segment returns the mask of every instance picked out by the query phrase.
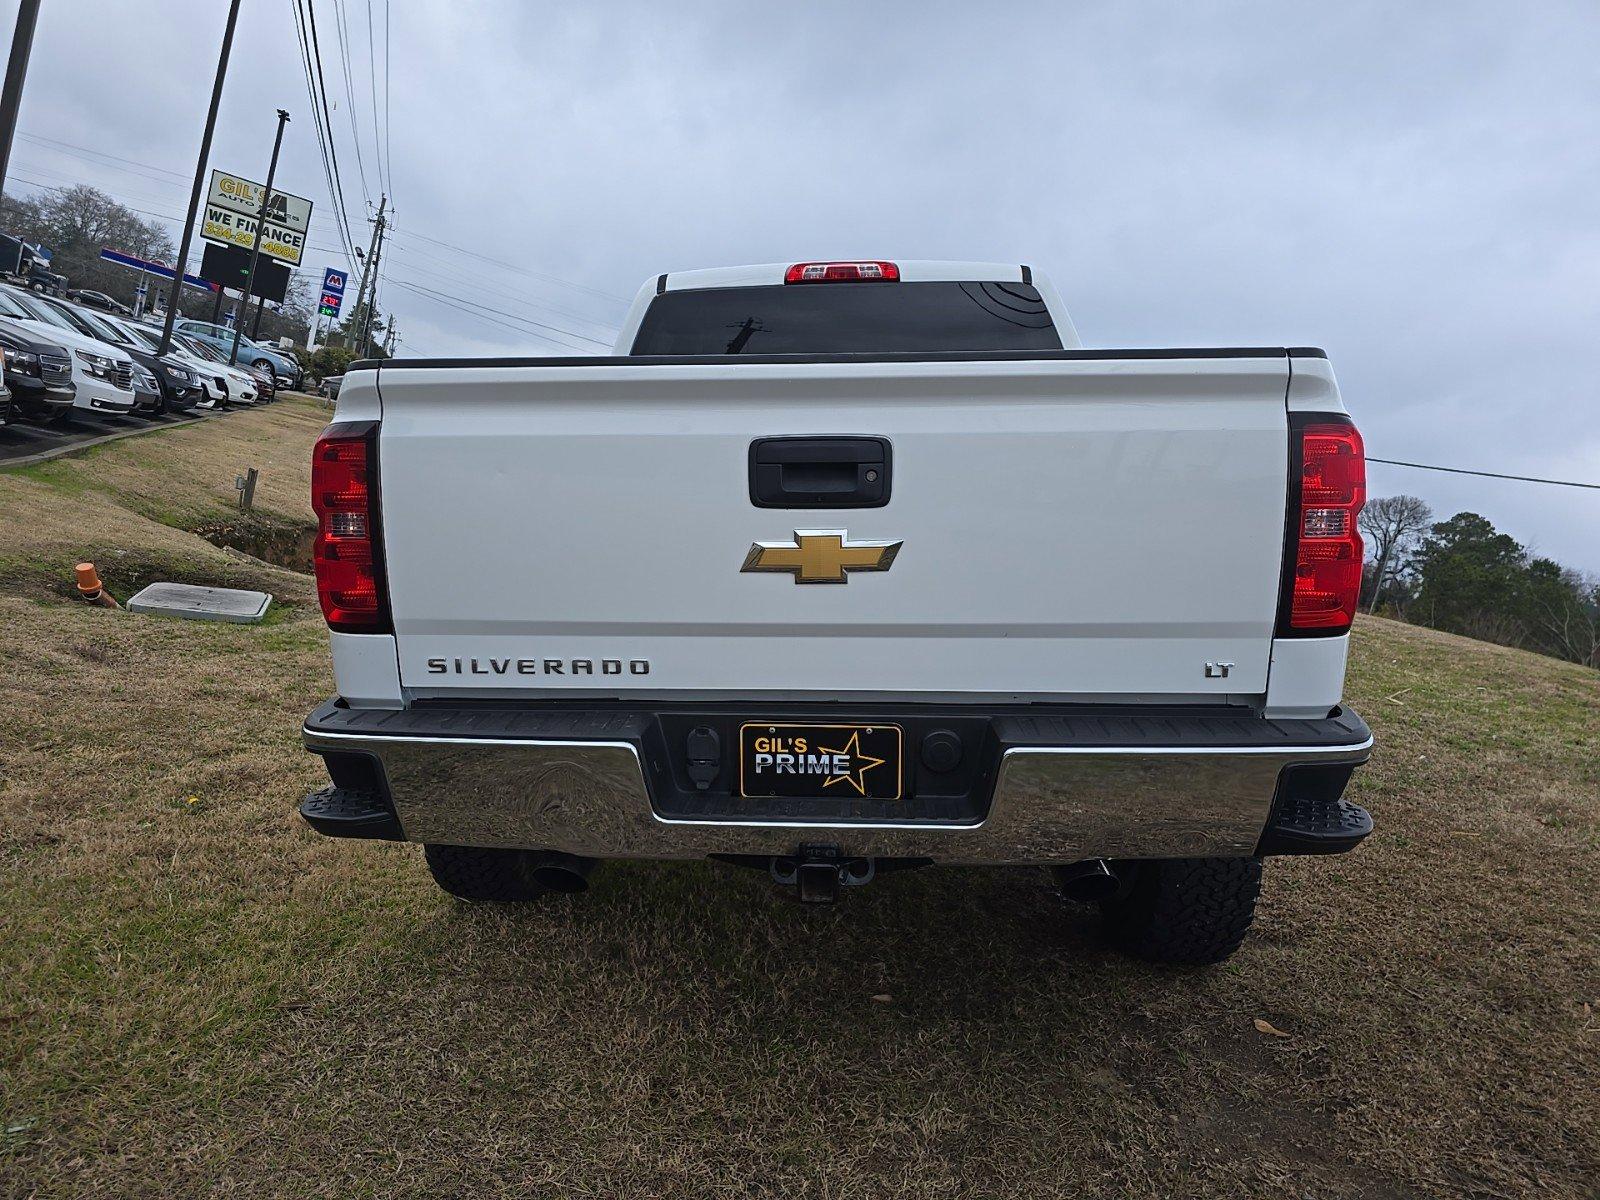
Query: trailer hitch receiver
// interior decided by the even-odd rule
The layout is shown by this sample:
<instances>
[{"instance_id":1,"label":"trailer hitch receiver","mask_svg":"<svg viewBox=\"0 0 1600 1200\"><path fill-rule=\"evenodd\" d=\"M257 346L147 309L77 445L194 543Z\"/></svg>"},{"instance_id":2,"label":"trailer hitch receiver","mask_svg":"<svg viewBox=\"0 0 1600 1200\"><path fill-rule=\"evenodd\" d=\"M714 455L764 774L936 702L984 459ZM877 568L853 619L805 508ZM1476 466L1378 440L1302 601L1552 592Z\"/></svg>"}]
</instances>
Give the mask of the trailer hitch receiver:
<instances>
[{"instance_id":1,"label":"trailer hitch receiver","mask_svg":"<svg viewBox=\"0 0 1600 1200\"><path fill-rule=\"evenodd\" d=\"M875 874L874 862L868 858L844 857L837 846L821 845L802 845L794 856L773 857L770 868L772 877L779 885L796 887L796 898L803 904L822 904L836 902L841 886L861 886L871 881Z\"/></svg>"}]
</instances>

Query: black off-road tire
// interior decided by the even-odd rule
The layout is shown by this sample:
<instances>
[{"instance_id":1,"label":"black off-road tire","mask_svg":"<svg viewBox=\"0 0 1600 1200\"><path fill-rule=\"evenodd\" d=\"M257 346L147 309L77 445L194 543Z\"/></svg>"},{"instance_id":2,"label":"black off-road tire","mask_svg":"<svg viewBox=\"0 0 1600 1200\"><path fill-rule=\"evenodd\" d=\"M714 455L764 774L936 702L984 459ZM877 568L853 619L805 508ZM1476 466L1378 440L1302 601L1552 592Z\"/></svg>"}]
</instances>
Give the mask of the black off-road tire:
<instances>
[{"instance_id":1,"label":"black off-road tire","mask_svg":"<svg viewBox=\"0 0 1600 1200\"><path fill-rule=\"evenodd\" d=\"M1112 945L1134 956L1159 963L1195 965L1223 962L1239 948L1251 925L1260 888L1262 865L1260 858L1198 858L1141 861L1124 865L1134 873L1128 892L1101 904L1106 934Z\"/></svg>"},{"instance_id":2,"label":"black off-road tire","mask_svg":"<svg viewBox=\"0 0 1600 1200\"><path fill-rule=\"evenodd\" d=\"M507 902L530 901L545 895L550 890L535 882L531 874L531 856L525 851L516 849L469 847L427 844L424 851L427 864L436 884L448 893L465 900Z\"/></svg>"}]
</instances>

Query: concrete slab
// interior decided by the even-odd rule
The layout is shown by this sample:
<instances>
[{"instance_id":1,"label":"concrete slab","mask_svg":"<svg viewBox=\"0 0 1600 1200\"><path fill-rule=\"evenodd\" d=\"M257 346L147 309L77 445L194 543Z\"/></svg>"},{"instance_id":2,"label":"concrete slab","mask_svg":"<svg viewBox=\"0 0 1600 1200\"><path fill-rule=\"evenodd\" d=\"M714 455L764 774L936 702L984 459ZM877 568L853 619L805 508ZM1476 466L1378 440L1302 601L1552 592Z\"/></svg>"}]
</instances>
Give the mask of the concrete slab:
<instances>
[{"instance_id":1,"label":"concrete slab","mask_svg":"<svg viewBox=\"0 0 1600 1200\"><path fill-rule=\"evenodd\" d=\"M263 619L273 599L271 595L263 592L159 582L151 584L129 599L126 606L128 611L234 623L257 623Z\"/></svg>"}]
</instances>

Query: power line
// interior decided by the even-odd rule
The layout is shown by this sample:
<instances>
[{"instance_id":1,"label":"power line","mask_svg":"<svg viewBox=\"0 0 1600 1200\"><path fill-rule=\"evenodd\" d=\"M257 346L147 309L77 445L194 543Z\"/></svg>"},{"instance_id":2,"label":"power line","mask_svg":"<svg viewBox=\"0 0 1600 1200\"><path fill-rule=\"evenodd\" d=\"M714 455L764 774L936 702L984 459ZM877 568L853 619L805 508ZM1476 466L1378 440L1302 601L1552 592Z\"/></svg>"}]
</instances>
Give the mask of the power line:
<instances>
[{"instance_id":1,"label":"power line","mask_svg":"<svg viewBox=\"0 0 1600 1200\"><path fill-rule=\"evenodd\" d=\"M597 325L609 330L616 328L605 322L568 308L564 308L541 301L525 293L503 285L496 285L496 294L515 297L534 307L539 308L580 321ZM177 188L183 186L176 182L145 175L129 166L117 166L112 163L102 163L92 156L102 153L89 148L70 143L58 143L61 148L54 151L72 157L79 158L105 168L128 172L148 181ZM445 257L417 247L391 247L392 251L406 255L415 255L460 272L460 259ZM326 213L319 211L313 213L312 222L313 229L321 228L325 232L331 232L342 241L343 231L338 222L337 211ZM82 182L78 177L33 164L19 163L24 169L55 175L71 182ZM580 285L528 270L512 268L507 264L507 268L517 273L561 283L566 286L588 291ZM107 193L118 199L134 199L160 203L164 199L130 192L121 192L117 194ZM310 98L313 107L314 125L319 135L319 146L323 140L320 111L313 91ZM351 250L348 245L341 249L313 246L307 248L342 254L351 259ZM170 214L135 208L134 211L169 218ZM400 231L392 224L387 234L404 236L410 231ZM33 180L24 180L37 186L46 187L56 186ZM132 160L121 159L116 156L103 155L118 161L131 164ZM336 202L330 185L330 201ZM324 161L325 177L329 168ZM470 253L461 248L454 248L463 253Z\"/></svg>"},{"instance_id":2,"label":"power line","mask_svg":"<svg viewBox=\"0 0 1600 1200\"><path fill-rule=\"evenodd\" d=\"M445 241L408 230L405 236L414 237L515 273L540 279L625 305L632 303L631 299L576 283L562 278L511 264Z\"/></svg>"},{"instance_id":3,"label":"power line","mask_svg":"<svg viewBox=\"0 0 1600 1200\"><path fill-rule=\"evenodd\" d=\"M605 321L571 309L548 303L518 289L496 284L493 292L497 298L515 300L518 304L552 313L578 322L590 324L607 333L614 333L617 327ZM103 192L137 214L181 224L181 217L167 210L153 210L128 201L163 203L164 198L122 191L111 193L102 188ZM460 274L460 262L416 247L385 246L388 251L407 257L414 256L451 269L454 274ZM330 247L309 243L306 249L343 256L354 270L361 261L348 247ZM334 215L313 217L313 228L327 225L323 232L332 232L338 239L343 233ZM76 176L31 164L18 162L18 166L25 170L54 175L71 183L80 182ZM546 328L564 332L597 345L609 346L611 341L549 324ZM67 185L50 183L16 174L15 181L48 190L58 190ZM507 316L514 320L532 320L488 306L478 305L489 313ZM399 231L391 224L386 234L391 238ZM426 271L436 271L431 267L419 262L417 266ZM320 116L314 107L314 117Z\"/></svg>"},{"instance_id":4,"label":"power line","mask_svg":"<svg viewBox=\"0 0 1600 1200\"><path fill-rule=\"evenodd\" d=\"M375 167L378 173L381 187L383 176L383 166L382 151L379 135L379 113L377 99L376 63L374 49L373 17L371 0L366 0L369 52L368 62L372 112L372 122L374 141Z\"/></svg>"},{"instance_id":5,"label":"power line","mask_svg":"<svg viewBox=\"0 0 1600 1200\"><path fill-rule=\"evenodd\" d=\"M328 158L324 154L322 162L333 212L329 215L313 214L312 225L332 234L346 244L338 248L307 244L307 249L341 255L348 261L352 269L361 261L354 252L352 241L346 240L346 231L339 219L338 196L332 184ZM573 310L540 301L525 293L502 285L496 285L496 294L515 298L528 306L545 310L578 321L591 324L608 331L614 331L615 327L606 322ZM136 213L182 223L182 219L169 212L152 210L125 203L129 199L160 203L163 199L129 192L107 193ZM496 263L508 271L622 302L621 298L565 280L527 269ZM460 272L460 262L414 247L388 247L392 251L406 256L415 255ZM308 92L312 106L314 127L318 135L319 147L324 143L322 116L312 84L308 83ZM18 162L23 169L55 175L70 182L82 182L77 177L48 168ZM71 149L58 151L73 157L82 157L101 153L88 148L69 143L59 143ZM458 247L416 234L418 238L492 263L496 261ZM56 190L63 186L16 175L16 181L47 189ZM95 163L116 170L126 170L152 182L167 184L167 180L159 179L107 163ZM387 236L407 236L411 231L400 231L391 224ZM582 337L599 345L611 344L573 331L573 336ZM310 66L303 63L309 78ZM117 159L131 164L133 160ZM96 162L91 157L84 161ZM118 156L104 155L110 159ZM73 155L70 151L82 152ZM172 186L181 186L173 181ZM296 11L297 22L300 14Z\"/></svg>"},{"instance_id":6,"label":"power line","mask_svg":"<svg viewBox=\"0 0 1600 1200\"><path fill-rule=\"evenodd\" d=\"M537 321L504 311L468 298L439 290L391 275L390 281L453 307L458 306L447 302L455 301L471 310L479 310L475 314L487 319L491 316L587 342L599 347L610 348L610 342L590 337L579 332ZM581 348L567 343L560 343L575 349Z\"/></svg>"},{"instance_id":7,"label":"power line","mask_svg":"<svg viewBox=\"0 0 1600 1200\"><path fill-rule=\"evenodd\" d=\"M53 138L44 138L35 134L18 133L19 138L26 138L30 141L50 142L50 149L56 154L66 155L71 158L77 158L97 166L104 166L107 170L124 171L147 181L170 187L185 187L187 182L178 182L183 177L174 171L169 171L159 166L150 166L149 170L158 171L165 176L174 176L170 179L164 179L136 169L143 165L128 158L124 158L102 152L87 146L78 146L73 142L63 142ZM562 278L522 267L513 266L507 262L500 262L469 250L443 242L438 242L437 238L425 238L423 239L454 251L459 254L465 254L500 267L511 272L569 288L620 302L628 302L618 296L591 288ZM323 227L323 232L330 232L341 241L346 239L346 231L339 220L338 205L338 198L334 192L325 155L323 159L323 171L332 210L325 214L320 208L312 214L312 227ZM309 82L307 86L314 122L314 127L317 134L318 147L322 146L325 137L322 124L322 113L317 103L317 95L314 82ZM33 163L18 163L27 170L38 171L48 174L57 174L63 179L69 179L73 182L83 182L75 176ZM535 307L544 307L567 317L572 317L603 325L603 322L595 322L594 318L582 315L569 309L563 309L529 300ZM402 253L416 254L435 262L450 264L457 260L442 258L425 250L412 247ZM129 197L156 203L160 203L157 197L124 192ZM355 242L353 237L351 242L339 250L332 251L350 258L350 245ZM410 230L400 230L390 227L389 234L404 237L410 234ZM47 184L29 179L36 187L53 187L55 184ZM329 250L324 246L309 246L310 250ZM384 126L384 136L389 136L388 120ZM518 294L508 288L498 288L505 293ZM98 162L102 158L111 158L116 162ZM165 213L152 213L152 216L169 216ZM309 66L302 64L302 69L310 70ZM296 22L299 18L299 14L296 10ZM420 233L415 237L423 237ZM386 164L385 172L389 171ZM309 47L306 54L309 56Z\"/></svg>"},{"instance_id":8,"label":"power line","mask_svg":"<svg viewBox=\"0 0 1600 1200\"><path fill-rule=\"evenodd\" d=\"M142 174L154 171L166 176L177 182L186 184L190 181L180 173L135 160L125 158L72 143L31 133L19 132L16 137L62 151L69 150L80 152L73 157L93 156L95 158L110 159L127 166L118 169L131 169L129 173Z\"/></svg>"},{"instance_id":9,"label":"power line","mask_svg":"<svg viewBox=\"0 0 1600 1200\"><path fill-rule=\"evenodd\" d=\"M610 341L590 337L580 332L540 322L459 296L391 276L391 281L429 300L515 332L526 333L571 349L583 349L571 343L537 333L534 329L543 329L603 347L610 347ZM148 209L127 204L113 195L128 210L138 214L181 224L181 217L169 212ZM15 174L11 177L18 182L52 191L62 191L61 186ZM352 266L364 260L337 248L308 244L308 249L335 254L344 254ZM589 319L563 310L553 310L584 320ZM293 270L308 270L303 266Z\"/></svg>"},{"instance_id":10,"label":"power line","mask_svg":"<svg viewBox=\"0 0 1600 1200\"><path fill-rule=\"evenodd\" d=\"M441 297L458 301L488 313L542 329L558 333L596 345L609 348L612 344L611 340L595 338L567 328L533 320L505 310L462 296L417 284L415 280L409 280L411 286Z\"/></svg>"},{"instance_id":11,"label":"power line","mask_svg":"<svg viewBox=\"0 0 1600 1200\"><path fill-rule=\"evenodd\" d=\"M524 336L531 336L562 348L587 353L593 353L588 348L547 333L541 333L524 325L513 323L522 320L510 314L491 315L476 308L445 298L445 294L433 291L391 276L391 281L394 285L414 293L420 298L443 307L457 310L472 317L478 322L498 326Z\"/></svg>"},{"instance_id":12,"label":"power line","mask_svg":"<svg viewBox=\"0 0 1600 1200\"><path fill-rule=\"evenodd\" d=\"M532 336L567 349L582 349L565 342L474 311L461 305L430 295L425 295L421 289L402 280L391 277L391 281L394 285L413 292L436 304L462 312L474 317L477 321L499 326L526 336Z\"/></svg>"},{"instance_id":13,"label":"power line","mask_svg":"<svg viewBox=\"0 0 1600 1200\"><path fill-rule=\"evenodd\" d=\"M312 98L314 113L319 100L322 124L327 135L324 149L325 167L330 175L330 193L342 231L342 237L347 246L351 263L357 261L354 238L351 234L346 203L342 191L342 184L326 91L313 0L304 0L305 26L310 35L310 48L309 61L315 68L315 93ZM297 10L300 0L296 0Z\"/></svg>"},{"instance_id":14,"label":"power line","mask_svg":"<svg viewBox=\"0 0 1600 1200\"><path fill-rule=\"evenodd\" d=\"M565 308L545 302L527 293L497 283L492 286L493 296L499 300L513 299L523 306L534 308L595 326L614 335L618 326L569 308ZM455 280L465 283L475 282L460 271L460 263L415 248L392 246L389 251L408 260L416 256L450 268L449 273L441 272L435 267L419 262L412 264L444 281Z\"/></svg>"},{"instance_id":15,"label":"power line","mask_svg":"<svg viewBox=\"0 0 1600 1200\"><path fill-rule=\"evenodd\" d=\"M335 227L349 265L353 267L357 262L346 219L334 188L327 147L327 132L324 128L324 114L319 110L311 60L310 42L306 35L305 18L299 0L294 0L291 10L294 18L298 41L302 54L302 61L319 149L319 156L328 190L330 205L334 207Z\"/></svg>"},{"instance_id":16,"label":"power line","mask_svg":"<svg viewBox=\"0 0 1600 1200\"><path fill-rule=\"evenodd\" d=\"M384 73L384 162L385 186L388 193L393 195L392 178L392 155L390 149L391 122L390 117L390 7L389 0L385 0L384 9L384 40L385 50Z\"/></svg>"},{"instance_id":17,"label":"power line","mask_svg":"<svg viewBox=\"0 0 1600 1200\"><path fill-rule=\"evenodd\" d=\"M311 60L315 68L317 92L323 124L326 134L326 149L332 180L332 200L336 207L336 215L344 231L346 241L354 250L355 240L350 233L348 210L342 190L342 179L338 164L336 143L326 94L325 75L322 62L313 0L304 0L306 21L310 36Z\"/></svg>"},{"instance_id":18,"label":"power line","mask_svg":"<svg viewBox=\"0 0 1600 1200\"><path fill-rule=\"evenodd\" d=\"M1442 466L1379 458L1367 456L1366 462L1441 472L1570 487L1586 489L1600 490L1600 484L1560 480Z\"/></svg>"},{"instance_id":19,"label":"power line","mask_svg":"<svg viewBox=\"0 0 1600 1200\"><path fill-rule=\"evenodd\" d=\"M333 0L336 20L335 27L338 38L347 103L347 113L358 164L358 171L364 202L370 206L370 192L365 174L360 135L356 121L356 108L353 91L351 63L348 51L346 24L343 7L340 0Z\"/></svg>"}]
</instances>

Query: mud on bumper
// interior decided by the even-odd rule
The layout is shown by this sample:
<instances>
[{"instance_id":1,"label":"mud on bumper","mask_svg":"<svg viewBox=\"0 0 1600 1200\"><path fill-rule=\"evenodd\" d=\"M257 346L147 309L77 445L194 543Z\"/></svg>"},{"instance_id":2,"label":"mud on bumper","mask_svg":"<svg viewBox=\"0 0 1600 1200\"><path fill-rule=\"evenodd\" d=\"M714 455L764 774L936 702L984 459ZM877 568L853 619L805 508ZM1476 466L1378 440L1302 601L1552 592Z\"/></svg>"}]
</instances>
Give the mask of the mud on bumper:
<instances>
[{"instance_id":1,"label":"mud on bumper","mask_svg":"<svg viewBox=\"0 0 1600 1200\"><path fill-rule=\"evenodd\" d=\"M324 757L334 786L305 798L301 814L324 834L462 845L548 848L591 857L656 858L790 854L802 843L829 842L846 855L976 864L1057 864L1092 858L1214 857L1342 852L1354 848L1373 828L1366 811L1341 798L1350 774L1369 757L1373 737L1361 717L1345 707L1320 720L1270 720L1217 710L1063 710L859 709L825 719L896 721L905 727L908 748L930 733L956 731L967 751L961 771L932 773L908 751L906 798L898 802L738 798L730 764L721 764L705 789L692 779L684 743L687 730L735 725L751 708L416 707L402 711L355 709L331 699L308 716L302 733L307 749ZM760 718L816 718L816 708L762 706Z\"/></svg>"}]
</instances>

